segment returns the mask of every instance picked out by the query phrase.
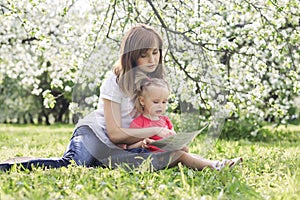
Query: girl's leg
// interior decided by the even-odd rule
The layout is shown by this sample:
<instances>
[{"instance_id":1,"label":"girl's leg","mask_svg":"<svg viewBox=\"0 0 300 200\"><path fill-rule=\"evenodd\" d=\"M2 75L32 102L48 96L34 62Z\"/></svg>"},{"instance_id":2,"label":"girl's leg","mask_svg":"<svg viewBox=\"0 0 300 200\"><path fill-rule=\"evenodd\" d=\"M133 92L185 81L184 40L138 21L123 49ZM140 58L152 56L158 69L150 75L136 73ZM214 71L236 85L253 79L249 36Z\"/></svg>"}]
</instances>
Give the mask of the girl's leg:
<instances>
[{"instance_id":1,"label":"girl's leg","mask_svg":"<svg viewBox=\"0 0 300 200\"><path fill-rule=\"evenodd\" d=\"M211 168L212 169L220 170L225 167L227 166L232 167L242 161L242 158L235 158L231 160L225 160L221 162L219 161L214 161L205 159L197 155L189 153L182 151L179 151L175 152L174 158L178 158L174 161L173 166L178 164L180 162L184 165L190 168L195 169L201 170L207 167Z\"/></svg>"},{"instance_id":2,"label":"girl's leg","mask_svg":"<svg viewBox=\"0 0 300 200\"><path fill-rule=\"evenodd\" d=\"M176 165L180 162L184 165L190 168L195 169L201 170L205 168L206 167L212 168L213 170L215 163L216 165L216 161L207 160L202 158L199 156L189 153L188 153L184 151L178 151L176 152L175 153L174 158L178 158L174 160L174 165Z\"/></svg>"}]
</instances>

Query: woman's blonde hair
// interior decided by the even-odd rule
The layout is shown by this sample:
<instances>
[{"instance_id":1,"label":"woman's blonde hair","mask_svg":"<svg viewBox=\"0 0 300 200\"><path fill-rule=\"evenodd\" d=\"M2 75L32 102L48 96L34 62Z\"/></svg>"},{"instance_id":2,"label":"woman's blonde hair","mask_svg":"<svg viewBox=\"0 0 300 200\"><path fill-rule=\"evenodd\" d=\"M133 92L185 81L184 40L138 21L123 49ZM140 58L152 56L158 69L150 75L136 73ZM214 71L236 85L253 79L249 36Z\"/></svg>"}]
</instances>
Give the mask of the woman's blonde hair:
<instances>
[{"instance_id":1,"label":"woman's blonde hair","mask_svg":"<svg viewBox=\"0 0 300 200\"><path fill-rule=\"evenodd\" d=\"M149 87L152 86L156 86L166 88L170 93L170 90L168 82L166 80L159 78L152 78L147 76L143 73L142 72L138 72L136 75L135 83L136 87L133 97L134 105L136 109L139 113L143 113L144 109L140 102L139 98L142 96L146 96L144 95L149 91Z\"/></svg>"},{"instance_id":2,"label":"woman's blonde hair","mask_svg":"<svg viewBox=\"0 0 300 200\"><path fill-rule=\"evenodd\" d=\"M164 78L165 73L164 70L162 58L162 54L163 42L161 37L152 27L142 24L140 24L133 27L127 32L123 38L122 43L120 47L120 58L118 64L114 68L114 72L116 75L118 84L123 92L128 96L132 96L136 87L134 83L136 71L137 63L136 64L137 59L149 49L152 48L157 48L157 44L160 52L159 62L158 66L154 72L148 74L149 77L158 78Z\"/></svg>"}]
</instances>

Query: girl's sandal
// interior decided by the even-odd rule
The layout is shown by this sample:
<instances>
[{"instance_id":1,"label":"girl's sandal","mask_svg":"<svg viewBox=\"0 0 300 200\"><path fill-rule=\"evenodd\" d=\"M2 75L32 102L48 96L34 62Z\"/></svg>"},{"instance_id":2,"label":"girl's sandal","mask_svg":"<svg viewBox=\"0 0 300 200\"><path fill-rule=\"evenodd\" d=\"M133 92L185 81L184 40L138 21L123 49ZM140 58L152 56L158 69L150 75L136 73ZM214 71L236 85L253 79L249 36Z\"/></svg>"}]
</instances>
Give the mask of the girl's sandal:
<instances>
[{"instance_id":1,"label":"girl's sandal","mask_svg":"<svg viewBox=\"0 0 300 200\"><path fill-rule=\"evenodd\" d=\"M219 171L228 166L231 169L235 166L243 161L244 160L240 157L232 159L229 159L231 160L225 159L221 161L217 161L213 167L215 169L218 171Z\"/></svg>"}]
</instances>

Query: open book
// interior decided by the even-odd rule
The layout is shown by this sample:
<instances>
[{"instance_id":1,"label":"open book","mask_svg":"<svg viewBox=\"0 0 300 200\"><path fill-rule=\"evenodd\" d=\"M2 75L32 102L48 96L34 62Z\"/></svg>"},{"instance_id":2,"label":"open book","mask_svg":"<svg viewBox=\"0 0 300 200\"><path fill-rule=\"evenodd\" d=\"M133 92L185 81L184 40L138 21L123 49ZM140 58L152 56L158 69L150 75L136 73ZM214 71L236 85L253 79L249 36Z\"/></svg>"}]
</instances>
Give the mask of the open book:
<instances>
[{"instance_id":1,"label":"open book","mask_svg":"<svg viewBox=\"0 0 300 200\"><path fill-rule=\"evenodd\" d=\"M208 124L208 123L201 129L196 131L190 132L182 132L167 138L155 141L150 144L153 145L163 150L170 151L177 150L181 149L189 144L197 135L201 133L207 128Z\"/></svg>"}]
</instances>

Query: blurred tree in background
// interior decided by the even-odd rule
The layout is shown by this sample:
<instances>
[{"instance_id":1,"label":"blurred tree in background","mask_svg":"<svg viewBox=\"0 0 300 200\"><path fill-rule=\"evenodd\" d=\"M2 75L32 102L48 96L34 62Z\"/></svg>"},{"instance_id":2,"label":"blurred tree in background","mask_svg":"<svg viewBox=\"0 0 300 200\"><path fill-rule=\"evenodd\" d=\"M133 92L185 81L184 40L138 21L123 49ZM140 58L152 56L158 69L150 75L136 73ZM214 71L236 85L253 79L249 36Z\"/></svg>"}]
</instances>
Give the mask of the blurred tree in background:
<instances>
[{"instance_id":1,"label":"blurred tree in background","mask_svg":"<svg viewBox=\"0 0 300 200\"><path fill-rule=\"evenodd\" d=\"M169 109L174 112L192 110L201 111L201 121L209 118L213 110L220 110L226 114L226 118L234 121L238 124L245 120L253 127L249 132L260 126L262 122L268 120L278 124L285 123L298 117L299 112L294 101L295 97L299 96L300 74L300 5L298 0L285 1L267 0L238 0L218 1L212 0L176 1L160 0L156 1L114 0L109 1L83 0L55 0L9 0L0 2L0 19L1 23L0 34L0 122L34 123L71 122L70 113L87 112L96 107L99 89L106 73L117 60L120 41L125 31L136 23L146 23L156 28L163 36L165 43L165 64L168 70L168 77L173 89Z\"/></svg>"}]
</instances>

